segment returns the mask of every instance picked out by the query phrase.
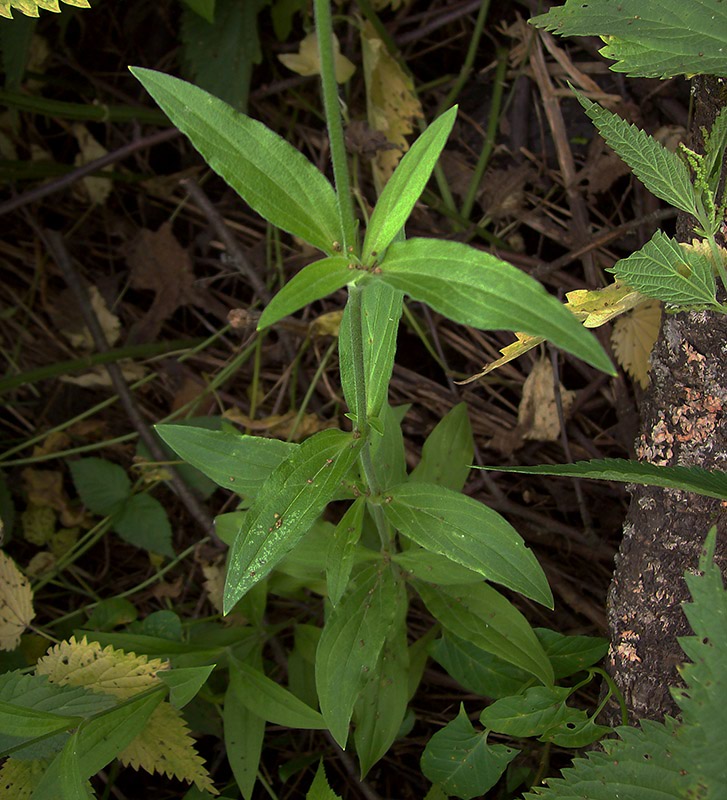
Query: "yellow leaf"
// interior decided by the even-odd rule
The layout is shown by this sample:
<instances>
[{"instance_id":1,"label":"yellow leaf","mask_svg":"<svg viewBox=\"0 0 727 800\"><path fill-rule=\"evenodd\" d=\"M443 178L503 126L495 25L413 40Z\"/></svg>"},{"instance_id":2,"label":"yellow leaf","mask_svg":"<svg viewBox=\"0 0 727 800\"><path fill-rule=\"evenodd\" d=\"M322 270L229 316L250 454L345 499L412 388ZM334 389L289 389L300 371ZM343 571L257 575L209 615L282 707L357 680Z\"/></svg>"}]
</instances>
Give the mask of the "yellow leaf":
<instances>
[{"instance_id":1,"label":"yellow leaf","mask_svg":"<svg viewBox=\"0 0 727 800\"><path fill-rule=\"evenodd\" d=\"M322 314L310 323L309 332L312 338L327 336L338 337L343 311L339 310Z\"/></svg>"},{"instance_id":2,"label":"yellow leaf","mask_svg":"<svg viewBox=\"0 0 727 800\"><path fill-rule=\"evenodd\" d=\"M119 339L121 332L121 323L117 316L110 311L104 299L95 285L91 285L88 290L90 303L100 324L107 342L109 346L113 346ZM75 326L76 317L69 317L60 332L67 338L73 347L79 350L89 352L95 349L95 345L92 335L80 319Z\"/></svg>"},{"instance_id":3,"label":"yellow leaf","mask_svg":"<svg viewBox=\"0 0 727 800\"><path fill-rule=\"evenodd\" d=\"M21 635L35 616L32 603L33 596L28 580L20 571L14 562L4 552L0 551L0 650L12 651L19 645Z\"/></svg>"},{"instance_id":4,"label":"yellow leaf","mask_svg":"<svg viewBox=\"0 0 727 800\"><path fill-rule=\"evenodd\" d=\"M409 147L406 136L414 130L415 119L424 117L421 106L414 90L413 82L389 53L384 43L377 35L372 25L367 22L362 29L362 49L367 102L367 114L369 126L374 130L382 132L395 149L379 150L372 161L373 176L376 189L380 193L404 153Z\"/></svg>"},{"instance_id":5,"label":"yellow leaf","mask_svg":"<svg viewBox=\"0 0 727 800\"><path fill-rule=\"evenodd\" d=\"M81 686L94 691L112 695L122 700L159 685L158 672L169 668L169 662L115 649L111 645L104 648L97 642L89 643L85 637L79 642L74 637L49 649L48 655L39 660L35 673L47 675L50 682L62 685ZM118 756L122 763L151 772L158 772L194 784L202 790L217 794L200 756L195 751L194 741L179 712L165 701L156 708L144 729Z\"/></svg>"},{"instance_id":6,"label":"yellow leaf","mask_svg":"<svg viewBox=\"0 0 727 800\"><path fill-rule=\"evenodd\" d=\"M645 301L645 296L627 286L617 281L601 289L593 290L575 290L566 294L567 301L566 306L583 324L587 328L593 328L601 326L615 317L626 312Z\"/></svg>"},{"instance_id":7,"label":"yellow leaf","mask_svg":"<svg viewBox=\"0 0 727 800\"><path fill-rule=\"evenodd\" d=\"M462 381L455 381L461 385L468 384L484 376L490 372L502 366L519 357L544 341L544 337L538 337L516 332L517 341L510 344L500 350L502 357L483 367L482 371Z\"/></svg>"},{"instance_id":8,"label":"yellow leaf","mask_svg":"<svg viewBox=\"0 0 727 800\"><path fill-rule=\"evenodd\" d=\"M21 525L24 538L30 543L40 547L48 543L55 531L56 527L56 512L50 506L44 505L40 506L32 503L31 502L21 516Z\"/></svg>"},{"instance_id":9,"label":"yellow leaf","mask_svg":"<svg viewBox=\"0 0 727 800\"><path fill-rule=\"evenodd\" d=\"M282 54L278 56L279 60L292 71L304 76L308 76L320 74L320 59L316 33L309 33L300 43L298 53ZM343 83L350 79L355 71L355 65L347 58L341 54L339 41L334 34L333 39L335 77L338 83Z\"/></svg>"},{"instance_id":10,"label":"yellow leaf","mask_svg":"<svg viewBox=\"0 0 727 800\"><path fill-rule=\"evenodd\" d=\"M629 314L618 319L614 325L611 339L616 358L627 373L645 389L649 384L650 354L659 332L661 317L661 302L652 299L641 304Z\"/></svg>"},{"instance_id":11,"label":"yellow leaf","mask_svg":"<svg viewBox=\"0 0 727 800\"><path fill-rule=\"evenodd\" d=\"M96 140L85 125L78 123L73 125L72 130L78 144L80 151L75 159L75 165L80 166L107 155L108 151ZM112 191L113 185L111 178L94 176L82 178L81 183L92 203L96 205L103 205ZM105 167L101 172L110 170L110 167Z\"/></svg>"},{"instance_id":12,"label":"yellow leaf","mask_svg":"<svg viewBox=\"0 0 727 800\"><path fill-rule=\"evenodd\" d=\"M46 769L49 762L41 759L25 760L8 758L0 768L0 800L31 800L33 793Z\"/></svg>"},{"instance_id":13,"label":"yellow leaf","mask_svg":"<svg viewBox=\"0 0 727 800\"><path fill-rule=\"evenodd\" d=\"M541 359L534 366L523 387L523 393L518 412L518 424L524 439L543 441L554 441L558 439L561 429L560 420L556 404L553 367L549 360ZM566 390L559 383L563 414L566 419L575 398L575 392Z\"/></svg>"}]
</instances>

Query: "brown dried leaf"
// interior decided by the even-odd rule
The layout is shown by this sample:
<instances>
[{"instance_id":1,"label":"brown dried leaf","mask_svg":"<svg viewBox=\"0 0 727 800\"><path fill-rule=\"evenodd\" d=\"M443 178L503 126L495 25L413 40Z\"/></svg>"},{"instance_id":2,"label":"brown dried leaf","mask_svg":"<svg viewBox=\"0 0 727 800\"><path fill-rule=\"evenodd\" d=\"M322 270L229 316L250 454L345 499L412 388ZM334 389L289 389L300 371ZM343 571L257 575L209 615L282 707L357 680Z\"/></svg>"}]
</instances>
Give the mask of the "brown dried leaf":
<instances>
[{"instance_id":1,"label":"brown dried leaf","mask_svg":"<svg viewBox=\"0 0 727 800\"><path fill-rule=\"evenodd\" d=\"M524 439L543 441L554 441L559 438L561 427L556 403L553 366L549 360L543 359L537 362L524 384L523 393L518 412L518 426ZM564 417L567 418L575 398L575 392L567 390L559 383Z\"/></svg>"},{"instance_id":2,"label":"brown dried leaf","mask_svg":"<svg viewBox=\"0 0 727 800\"><path fill-rule=\"evenodd\" d=\"M619 363L629 375L645 389L649 384L650 354L658 336L661 320L661 302L653 299L639 305L628 315L622 316L615 322L611 338L615 356Z\"/></svg>"}]
</instances>

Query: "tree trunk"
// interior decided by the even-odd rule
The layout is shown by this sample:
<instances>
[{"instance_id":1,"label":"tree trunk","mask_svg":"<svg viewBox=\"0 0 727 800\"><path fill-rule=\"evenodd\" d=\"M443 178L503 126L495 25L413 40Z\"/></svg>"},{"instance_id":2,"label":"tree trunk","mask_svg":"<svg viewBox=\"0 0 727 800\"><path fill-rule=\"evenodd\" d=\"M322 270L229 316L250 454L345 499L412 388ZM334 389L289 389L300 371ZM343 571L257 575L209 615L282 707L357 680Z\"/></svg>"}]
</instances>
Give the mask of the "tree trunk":
<instances>
[{"instance_id":1,"label":"tree trunk","mask_svg":"<svg viewBox=\"0 0 727 800\"><path fill-rule=\"evenodd\" d=\"M676 666L686 659L676 639L691 632L680 605L689 597L683 577L686 570L697 570L700 548L711 525L718 524L717 558L727 556L727 523L720 519L721 501L675 490L640 487L634 489L610 590L608 615L612 641L607 668L626 698L632 724L643 718L662 720L665 714L674 715L678 712L668 688L680 682ZM636 444L636 458L656 464L694 466L727 470L727 316L703 311L664 315L661 333L652 355L651 383L642 403L640 435ZM703 146L701 127L710 128L727 95L724 82L710 76L694 79L695 117L689 144L698 153ZM682 213L676 226L680 241L691 241L692 220ZM607 713L609 724L619 724L618 709L610 706Z\"/></svg>"}]
</instances>

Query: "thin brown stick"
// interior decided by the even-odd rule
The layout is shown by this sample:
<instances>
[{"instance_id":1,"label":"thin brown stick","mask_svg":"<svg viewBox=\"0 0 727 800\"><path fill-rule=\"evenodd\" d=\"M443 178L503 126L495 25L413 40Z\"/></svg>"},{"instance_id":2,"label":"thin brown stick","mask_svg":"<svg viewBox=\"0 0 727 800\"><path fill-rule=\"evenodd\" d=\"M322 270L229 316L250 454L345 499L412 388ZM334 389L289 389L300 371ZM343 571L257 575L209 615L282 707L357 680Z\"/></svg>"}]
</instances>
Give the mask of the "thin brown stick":
<instances>
[{"instance_id":1,"label":"thin brown stick","mask_svg":"<svg viewBox=\"0 0 727 800\"><path fill-rule=\"evenodd\" d=\"M55 260L78 303L84 320L99 352L107 352L109 348L105 335L90 302L86 288L74 266L61 234L55 231L46 230L41 234L49 251ZM132 424L154 459L161 462L169 460L143 418L127 385L119 366L113 362L105 365L120 402ZM207 535L223 547L222 542L216 535L212 519L173 467L166 467L171 477L171 484L182 502Z\"/></svg>"}]
</instances>

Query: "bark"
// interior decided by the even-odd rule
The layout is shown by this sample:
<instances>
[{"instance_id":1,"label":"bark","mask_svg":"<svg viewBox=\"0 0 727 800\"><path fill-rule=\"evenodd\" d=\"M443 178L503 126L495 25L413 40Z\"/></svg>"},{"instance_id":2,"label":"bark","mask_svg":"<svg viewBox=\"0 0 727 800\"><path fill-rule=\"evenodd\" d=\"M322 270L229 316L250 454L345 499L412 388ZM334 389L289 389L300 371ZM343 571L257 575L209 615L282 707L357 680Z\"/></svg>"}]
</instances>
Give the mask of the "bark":
<instances>
[{"instance_id":1,"label":"bark","mask_svg":"<svg viewBox=\"0 0 727 800\"><path fill-rule=\"evenodd\" d=\"M727 553L727 521L722 516L722 502L675 490L634 487L609 596L608 613L612 641L607 667L626 698L632 724L643 718L662 720L665 714L675 716L678 712L668 688L680 683L676 666L686 659L676 639L691 632L680 605L689 599L683 573L697 569L700 547L711 525L718 525L717 555L724 575ZM640 433L636 445L636 458L663 465L682 465L727 470L727 316L703 311L665 315L659 339L652 355L651 383L642 403ZM695 117L690 146L700 152L702 125L709 129L716 114L725 104L725 84L714 77L695 78ZM678 221L677 234L681 241L691 240L691 220L683 214ZM615 705L605 712L610 724L620 723Z\"/></svg>"}]
</instances>

